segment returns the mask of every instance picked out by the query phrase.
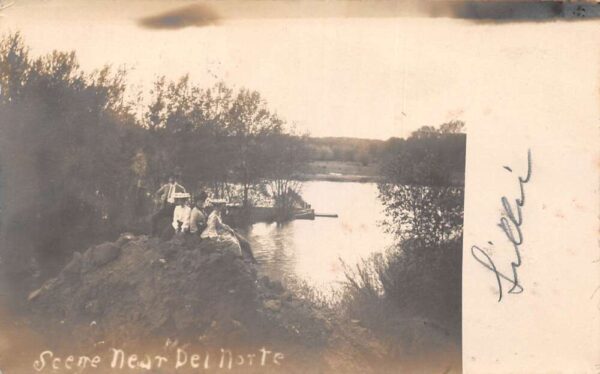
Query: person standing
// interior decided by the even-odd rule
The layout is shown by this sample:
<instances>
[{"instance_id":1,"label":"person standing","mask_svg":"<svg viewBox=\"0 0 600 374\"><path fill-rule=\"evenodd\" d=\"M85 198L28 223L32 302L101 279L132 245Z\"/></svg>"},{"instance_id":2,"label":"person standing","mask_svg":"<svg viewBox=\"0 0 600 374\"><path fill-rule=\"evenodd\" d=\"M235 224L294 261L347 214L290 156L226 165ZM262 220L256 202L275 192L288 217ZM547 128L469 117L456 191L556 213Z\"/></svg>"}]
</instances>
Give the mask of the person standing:
<instances>
[{"instance_id":1,"label":"person standing","mask_svg":"<svg viewBox=\"0 0 600 374\"><path fill-rule=\"evenodd\" d=\"M175 193L187 193L186 189L179 183L175 176L171 175L169 178L168 183L162 186L156 193L156 195L160 196L162 202L171 205L174 209L175 201Z\"/></svg>"},{"instance_id":2,"label":"person standing","mask_svg":"<svg viewBox=\"0 0 600 374\"><path fill-rule=\"evenodd\" d=\"M178 193L186 193L186 189L182 185L178 183L175 177L171 175L168 180L168 183L164 184L155 194L159 199L160 203L159 209L156 214L153 215L152 220L152 234L156 234L158 222L165 217L172 217L175 209L175 195Z\"/></svg>"}]
</instances>

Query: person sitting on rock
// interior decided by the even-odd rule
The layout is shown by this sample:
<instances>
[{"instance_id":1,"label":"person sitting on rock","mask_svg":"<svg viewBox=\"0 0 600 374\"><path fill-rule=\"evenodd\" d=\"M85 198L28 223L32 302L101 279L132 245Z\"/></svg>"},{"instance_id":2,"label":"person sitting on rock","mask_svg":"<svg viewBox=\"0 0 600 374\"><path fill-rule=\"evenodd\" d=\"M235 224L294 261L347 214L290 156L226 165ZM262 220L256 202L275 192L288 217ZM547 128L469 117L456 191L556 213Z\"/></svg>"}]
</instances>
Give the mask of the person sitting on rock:
<instances>
[{"instance_id":1,"label":"person sitting on rock","mask_svg":"<svg viewBox=\"0 0 600 374\"><path fill-rule=\"evenodd\" d=\"M202 192L197 198L192 209L191 209L189 222L190 234L199 234L203 231L206 226L207 219L203 209L204 203L207 197L206 193Z\"/></svg>"},{"instance_id":2,"label":"person sitting on rock","mask_svg":"<svg viewBox=\"0 0 600 374\"><path fill-rule=\"evenodd\" d=\"M206 227L202 233L200 238L207 239L212 239L230 244L228 247L237 255L241 255L241 250L239 241L234 230L222 221L222 213L226 205L226 200L214 199L216 200L210 200L210 206L212 206L212 211L208 218Z\"/></svg>"},{"instance_id":3,"label":"person sitting on rock","mask_svg":"<svg viewBox=\"0 0 600 374\"><path fill-rule=\"evenodd\" d=\"M248 258L253 263L257 262L253 254L250 243L241 235L229 226L222 222L222 213L226 205L226 200L210 200L209 203L213 209L212 213L208 217L206 229L201 233L201 238L208 239L213 239L231 244L226 248L228 248L237 255Z\"/></svg>"},{"instance_id":4,"label":"person sitting on rock","mask_svg":"<svg viewBox=\"0 0 600 374\"><path fill-rule=\"evenodd\" d=\"M190 217L191 209L188 202L190 195L187 193L175 193L174 197L178 204L175 208L173 215L172 225L176 233L180 233L187 232L189 229Z\"/></svg>"}]
</instances>

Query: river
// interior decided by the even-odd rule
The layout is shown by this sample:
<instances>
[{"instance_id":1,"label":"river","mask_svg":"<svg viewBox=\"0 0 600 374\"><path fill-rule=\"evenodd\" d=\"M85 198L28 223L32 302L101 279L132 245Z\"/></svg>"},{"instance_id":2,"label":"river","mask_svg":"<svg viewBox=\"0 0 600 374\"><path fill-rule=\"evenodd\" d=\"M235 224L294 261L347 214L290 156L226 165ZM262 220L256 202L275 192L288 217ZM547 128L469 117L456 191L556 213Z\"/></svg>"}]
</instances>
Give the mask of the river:
<instances>
[{"instance_id":1,"label":"river","mask_svg":"<svg viewBox=\"0 0 600 374\"><path fill-rule=\"evenodd\" d=\"M300 280L326 295L338 290L345 279L342 262L352 267L374 252L382 252L391 242L391 236L385 233L379 224L383 218L382 205L377 196L377 185L372 183L333 182L323 181L310 181L304 183L301 193L305 201L312 205L316 213L337 213L339 218L322 218L318 217L313 220L295 220L284 224L270 223L256 223L244 231L251 244L261 272L271 278L284 281L289 278Z\"/></svg>"}]
</instances>

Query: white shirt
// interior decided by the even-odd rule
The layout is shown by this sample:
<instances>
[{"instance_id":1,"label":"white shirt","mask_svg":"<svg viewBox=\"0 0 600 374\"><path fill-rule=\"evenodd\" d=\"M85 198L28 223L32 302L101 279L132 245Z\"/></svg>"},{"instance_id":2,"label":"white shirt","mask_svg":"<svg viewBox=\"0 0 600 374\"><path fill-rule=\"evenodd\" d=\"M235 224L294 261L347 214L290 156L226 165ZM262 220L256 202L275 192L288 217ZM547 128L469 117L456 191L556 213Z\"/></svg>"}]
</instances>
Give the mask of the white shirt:
<instances>
[{"instance_id":1,"label":"white shirt","mask_svg":"<svg viewBox=\"0 0 600 374\"><path fill-rule=\"evenodd\" d=\"M227 241L233 245L227 246L226 250L233 251L236 255L241 256L242 254L240 245L239 241L234 234L232 229L228 226L222 222L220 212L214 210L209 216L207 222L207 226L205 230L201 233L201 238L211 238L223 241Z\"/></svg>"},{"instance_id":2,"label":"white shirt","mask_svg":"<svg viewBox=\"0 0 600 374\"><path fill-rule=\"evenodd\" d=\"M184 187L178 183L175 182L167 184L167 202L171 204L175 204L175 193L178 192L186 192Z\"/></svg>"},{"instance_id":3,"label":"white shirt","mask_svg":"<svg viewBox=\"0 0 600 374\"><path fill-rule=\"evenodd\" d=\"M222 223L220 215L217 211L213 211L209 216L207 220L207 225L206 229L202 232L201 237L204 238L215 238L219 236L219 230Z\"/></svg>"},{"instance_id":4,"label":"white shirt","mask_svg":"<svg viewBox=\"0 0 600 374\"><path fill-rule=\"evenodd\" d=\"M179 222L182 222L181 231L185 231L189 228L191 208L186 205L182 206L177 204L174 211L172 227L176 230L179 228Z\"/></svg>"}]
</instances>

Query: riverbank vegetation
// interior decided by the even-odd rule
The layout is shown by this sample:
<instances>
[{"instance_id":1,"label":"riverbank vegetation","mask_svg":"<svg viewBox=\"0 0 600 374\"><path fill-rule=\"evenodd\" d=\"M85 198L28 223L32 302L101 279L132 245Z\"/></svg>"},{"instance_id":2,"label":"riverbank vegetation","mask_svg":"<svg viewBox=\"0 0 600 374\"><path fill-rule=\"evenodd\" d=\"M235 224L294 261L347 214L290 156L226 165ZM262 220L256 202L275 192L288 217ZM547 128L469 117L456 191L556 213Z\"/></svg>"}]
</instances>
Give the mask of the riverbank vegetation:
<instances>
[{"instance_id":1,"label":"riverbank vegetation","mask_svg":"<svg viewBox=\"0 0 600 374\"><path fill-rule=\"evenodd\" d=\"M359 320L388 343L390 361L403 361L409 355L413 359L419 355L426 357L432 353L448 355L448 363L455 370L460 367L462 282L462 240L464 184L465 135L460 132L464 124L460 122L452 122L437 128L423 128L413 133L411 137L396 144L396 151L388 154L382 170L384 179L378 186L386 217L384 227L396 237L396 244L381 254L377 254L357 265L346 269L346 291L338 308L350 318Z\"/></svg>"},{"instance_id":2,"label":"riverbank vegetation","mask_svg":"<svg viewBox=\"0 0 600 374\"><path fill-rule=\"evenodd\" d=\"M432 348L431 341L439 342L441 349L460 346L461 262L465 138L461 122L450 122L438 128L423 127L406 139L392 138L386 141L336 138L315 139L299 133L273 110L258 92L243 88L237 90L221 82L209 88L195 86L186 76L172 82L160 77L146 96L130 99L125 71L106 67L88 74L79 67L75 53L55 52L38 58L31 55L19 34L9 35L0 40L0 184L2 219L0 230L2 270L22 301L34 285L38 286L62 271L78 257L74 253L142 227L152 213L152 195L168 174L177 173L191 192L207 189L216 197L226 196L244 206L256 205L264 195L285 209L300 191L302 177L316 174L365 176L370 181L376 180L387 218L384 227L398 238L395 246L357 265L347 269L347 286L343 298L326 312L344 316L332 335L366 328L385 344L388 362L395 364L416 352L420 340L424 350ZM156 248L156 267L161 269L165 247L152 241ZM292 314L303 302L287 297L283 302ZM279 319L277 301L263 307ZM188 266L186 261L176 272ZM428 340L426 334L437 334Z\"/></svg>"},{"instance_id":3,"label":"riverbank vegetation","mask_svg":"<svg viewBox=\"0 0 600 374\"><path fill-rule=\"evenodd\" d=\"M222 197L225 190L236 191L242 206L253 205L252 196L270 192L274 201L286 202L284 195L298 186L288 181L301 167L306 157L304 138L272 110L258 92L243 88L235 89L221 83L209 88L196 87L186 76L173 82L159 77L145 99L130 100L125 71L108 67L89 73L81 70L74 52L56 52L40 57L33 57L19 34L10 34L0 40L0 119L0 152L2 180L2 257L8 272L25 275L41 271L44 278L57 271L74 251L105 240L113 239L121 232L138 230L148 222L153 209L153 194L169 174L176 174L191 192L207 189L216 197ZM231 189L232 184L241 188Z\"/></svg>"}]
</instances>

